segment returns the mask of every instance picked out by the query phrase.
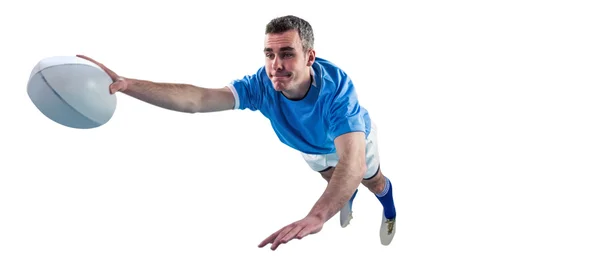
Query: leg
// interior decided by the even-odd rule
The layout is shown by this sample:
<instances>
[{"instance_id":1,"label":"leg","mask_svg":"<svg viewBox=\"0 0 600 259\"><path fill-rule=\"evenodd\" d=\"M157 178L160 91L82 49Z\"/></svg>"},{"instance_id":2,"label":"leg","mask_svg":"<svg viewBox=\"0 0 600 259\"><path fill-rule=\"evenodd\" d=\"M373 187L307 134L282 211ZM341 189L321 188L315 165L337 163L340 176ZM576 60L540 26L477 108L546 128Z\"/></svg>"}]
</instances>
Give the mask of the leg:
<instances>
[{"instance_id":1,"label":"leg","mask_svg":"<svg viewBox=\"0 0 600 259\"><path fill-rule=\"evenodd\" d=\"M333 174L334 167L332 166L330 166L325 169L320 171L319 172L324 179L325 179L328 183L331 178Z\"/></svg>"},{"instance_id":2,"label":"leg","mask_svg":"<svg viewBox=\"0 0 600 259\"><path fill-rule=\"evenodd\" d=\"M382 174L380 167L375 175L368 179L363 180L362 184L370 190L378 199L382 204L384 208L384 212L386 219L395 219L396 215L395 207L393 198L391 181L387 177Z\"/></svg>"},{"instance_id":3,"label":"leg","mask_svg":"<svg viewBox=\"0 0 600 259\"><path fill-rule=\"evenodd\" d=\"M391 181L381 172L378 147L377 132L376 128L374 125L370 134L367 139L366 148L367 171L363 180L362 184L372 192L380 202L383 207L382 220L380 228L380 240L383 245L389 245L391 242L395 234L395 224L396 214Z\"/></svg>"},{"instance_id":4,"label":"leg","mask_svg":"<svg viewBox=\"0 0 600 259\"><path fill-rule=\"evenodd\" d=\"M363 179L362 184L369 189L372 193L376 194L380 193L384 190L386 182L386 178L382 173L380 168L379 167L375 174L367 179Z\"/></svg>"}]
</instances>

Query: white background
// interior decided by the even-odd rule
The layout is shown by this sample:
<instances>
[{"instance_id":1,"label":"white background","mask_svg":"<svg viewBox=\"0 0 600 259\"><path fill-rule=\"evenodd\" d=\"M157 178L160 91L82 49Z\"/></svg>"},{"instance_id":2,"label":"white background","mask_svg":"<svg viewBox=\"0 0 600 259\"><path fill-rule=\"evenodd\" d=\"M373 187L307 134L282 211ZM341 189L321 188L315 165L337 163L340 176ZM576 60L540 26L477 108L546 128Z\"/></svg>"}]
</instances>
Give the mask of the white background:
<instances>
[{"instance_id":1,"label":"white background","mask_svg":"<svg viewBox=\"0 0 600 259\"><path fill-rule=\"evenodd\" d=\"M213 1L209 4L178 1L57 1L3 2L0 9L2 74L0 185L0 258L113 258L325 258L333 256L347 258L600 258L600 180L600 36L600 9L591 1L403 1L392 6L384 1L338 2L322 1ZM117 110L109 124L92 130L68 129L49 120L38 111L25 93L29 73L38 60L49 56L87 54L124 76L156 81L189 83L206 87L222 87L231 80L256 71L262 65L263 29L270 18L291 13L307 19L314 26L317 55L332 60L353 76L361 100L378 124L383 171L393 181L398 217L397 236L389 247L380 246L378 232L382 206L363 186L356 197L354 219L348 228L340 229L337 214L320 233L281 246L276 252L257 248L258 243L279 228L303 217L324 190L326 182L308 168L299 154L280 143L261 114L243 111L204 114L186 114L160 109L119 93Z\"/></svg>"}]
</instances>

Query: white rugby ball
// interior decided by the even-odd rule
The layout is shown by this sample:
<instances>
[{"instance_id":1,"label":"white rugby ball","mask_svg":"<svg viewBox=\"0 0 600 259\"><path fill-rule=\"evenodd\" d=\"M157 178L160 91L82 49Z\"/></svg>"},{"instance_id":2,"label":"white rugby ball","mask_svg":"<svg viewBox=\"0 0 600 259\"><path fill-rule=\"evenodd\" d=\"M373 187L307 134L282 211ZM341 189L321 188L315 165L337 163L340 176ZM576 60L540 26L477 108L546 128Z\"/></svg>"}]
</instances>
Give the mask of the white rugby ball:
<instances>
[{"instance_id":1,"label":"white rugby ball","mask_svg":"<svg viewBox=\"0 0 600 259\"><path fill-rule=\"evenodd\" d=\"M47 117L55 122L68 127L82 129L94 128L105 124L111 119L116 109L116 95L110 94L109 89L112 80L108 74L97 65L85 59L74 56L55 56L40 60L31 72L27 87L27 92L34 105Z\"/></svg>"}]
</instances>

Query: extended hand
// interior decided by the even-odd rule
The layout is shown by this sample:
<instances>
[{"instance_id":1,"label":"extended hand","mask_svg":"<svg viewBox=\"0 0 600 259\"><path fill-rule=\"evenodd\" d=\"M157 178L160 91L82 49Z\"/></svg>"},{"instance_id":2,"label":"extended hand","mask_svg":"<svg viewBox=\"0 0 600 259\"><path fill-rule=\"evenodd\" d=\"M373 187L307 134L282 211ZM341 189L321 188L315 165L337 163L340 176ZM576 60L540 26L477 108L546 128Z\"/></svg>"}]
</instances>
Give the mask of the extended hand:
<instances>
[{"instance_id":1,"label":"extended hand","mask_svg":"<svg viewBox=\"0 0 600 259\"><path fill-rule=\"evenodd\" d=\"M271 250L275 250L280 244L284 244L295 238L300 239L310 234L314 234L319 232L322 228L324 224L322 220L317 217L313 216L308 216L303 219L295 222L286 226L274 233L264 240L259 244L259 249L272 242Z\"/></svg>"},{"instance_id":2,"label":"extended hand","mask_svg":"<svg viewBox=\"0 0 600 259\"><path fill-rule=\"evenodd\" d=\"M128 85L127 81L122 77L121 77L113 71L108 68L103 64L87 56L83 55L76 55L77 57L85 59L97 65L105 71L111 78L113 82L109 87L109 91L111 95L119 91L124 91L127 89Z\"/></svg>"}]
</instances>

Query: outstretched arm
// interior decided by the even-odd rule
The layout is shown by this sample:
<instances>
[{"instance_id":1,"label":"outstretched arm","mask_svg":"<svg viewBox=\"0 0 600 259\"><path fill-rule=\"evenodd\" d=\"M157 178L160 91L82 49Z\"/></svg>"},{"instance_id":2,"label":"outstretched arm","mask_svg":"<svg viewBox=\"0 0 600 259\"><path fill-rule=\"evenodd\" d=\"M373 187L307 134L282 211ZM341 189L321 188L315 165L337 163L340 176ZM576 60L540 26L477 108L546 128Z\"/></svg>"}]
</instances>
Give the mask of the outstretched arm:
<instances>
[{"instance_id":1,"label":"outstretched arm","mask_svg":"<svg viewBox=\"0 0 600 259\"><path fill-rule=\"evenodd\" d=\"M365 134L362 132L352 132L341 135L335 139L335 144L337 151L339 161L333 172L333 174L323 194L316 203L308 215L316 217L326 222L338 212L350 198L361 182L366 171L365 150Z\"/></svg>"},{"instance_id":2,"label":"outstretched arm","mask_svg":"<svg viewBox=\"0 0 600 259\"><path fill-rule=\"evenodd\" d=\"M187 84L161 83L143 80L123 78L123 83L127 87L121 91L128 95L148 103L167 109L177 111L190 113L205 112L211 112L234 109L234 95L228 87L218 88L205 88Z\"/></svg>"},{"instance_id":3,"label":"outstretched arm","mask_svg":"<svg viewBox=\"0 0 600 259\"><path fill-rule=\"evenodd\" d=\"M363 177L366 170L365 151L365 134L362 132L353 132L340 135L335 140L335 144L339 158L339 161L325 190L306 217L287 226L282 228L268 237L259 244L260 248L272 242L271 249L275 250L280 244L284 244L295 238L300 239L308 235L319 232L326 221L327 221L337 213L349 199L359 185Z\"/></svg>"},{"instance_id":4,"label":"outstretched arm","mask_svg":"<svg viewBox=\"0 0 600 259\"><path fill-rule=\"evenodd\" d=\"M81 55L76 56L87 60L97 65L101 68L110 76L113 81L109 88L111 95L119 91L145 102L167 109L182 112L192 113L203 112L212 112L233 109L235 104L234 95L228 87L216 88L205 88L187 84L161 83L144 80L121 77L101 63L89 57Z\"/></svg>"}]
</instances>

